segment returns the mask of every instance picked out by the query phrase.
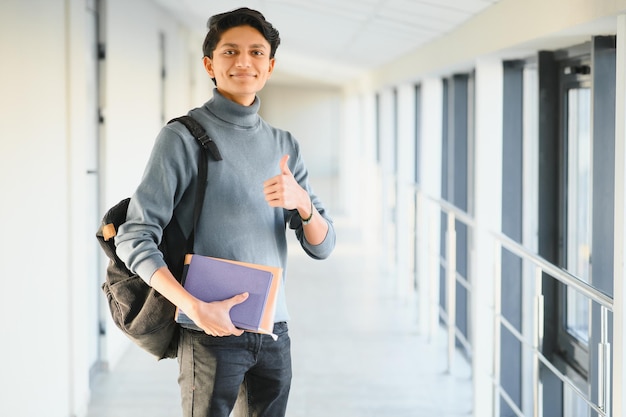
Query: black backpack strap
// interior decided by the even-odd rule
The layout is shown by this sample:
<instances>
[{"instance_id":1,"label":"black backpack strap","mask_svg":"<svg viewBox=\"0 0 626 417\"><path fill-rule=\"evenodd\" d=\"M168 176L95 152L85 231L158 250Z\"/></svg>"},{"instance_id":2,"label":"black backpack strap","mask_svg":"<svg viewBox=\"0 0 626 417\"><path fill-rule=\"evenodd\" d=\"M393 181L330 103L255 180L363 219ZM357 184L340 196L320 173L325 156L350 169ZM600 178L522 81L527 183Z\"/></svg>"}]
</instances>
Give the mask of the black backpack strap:
<instances>
[{"instance_id":1,"label":"black backpack strap","mask_svg":"<svg viewBox=\"0 0 626 417\"><path fill-rule=\"evenodd\" d=\"M191 133L194 137L200 144L203 148L209 150L216 161L222 160L222 157L217 146L213 140L209 137L202 126L194 119L190 116L186 115L170 120L167 124L177 121L181 122Z\"/></svg>"},{"instance_id":2,"label":"black backpack strap","mask_svg":"<svg viewBox=\"0 0 626 417\"><path fill-rule=\"evenodd\" d=\"M201 146L198 165L198 176L194 207L193 220L193 227L187 241L187 253L193 253L195 232L202 208L206 192L206 184L208 176L208 153L209 151L217 162L223 159L216 144L207 134L199 122L187 115L170 120L167 124L178 121L181 122L191 133Z\"/></svg>"}]
</instances>

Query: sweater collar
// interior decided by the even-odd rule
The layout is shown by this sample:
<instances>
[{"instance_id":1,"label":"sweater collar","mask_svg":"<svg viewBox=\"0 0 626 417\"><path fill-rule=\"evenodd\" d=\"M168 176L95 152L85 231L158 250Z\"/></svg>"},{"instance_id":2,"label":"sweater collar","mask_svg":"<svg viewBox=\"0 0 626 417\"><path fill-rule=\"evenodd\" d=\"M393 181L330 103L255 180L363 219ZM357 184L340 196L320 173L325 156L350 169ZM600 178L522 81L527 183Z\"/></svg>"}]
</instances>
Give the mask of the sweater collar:
<instances>
[{"instance_id":1,"label":"sweater collar","mask_svg":"<svg viewBox=\"0 0 626 417\"><path fill-rule=\"evenodd\" d=\"M243 106L226 98L215 88L213 92L213 98L206 103L207 109L217 117L226 122L242 127L253 127L257 125L259 118L258 111L260 107L260 100L258 95L250 106Z\"/></svg>"}]
</instances>

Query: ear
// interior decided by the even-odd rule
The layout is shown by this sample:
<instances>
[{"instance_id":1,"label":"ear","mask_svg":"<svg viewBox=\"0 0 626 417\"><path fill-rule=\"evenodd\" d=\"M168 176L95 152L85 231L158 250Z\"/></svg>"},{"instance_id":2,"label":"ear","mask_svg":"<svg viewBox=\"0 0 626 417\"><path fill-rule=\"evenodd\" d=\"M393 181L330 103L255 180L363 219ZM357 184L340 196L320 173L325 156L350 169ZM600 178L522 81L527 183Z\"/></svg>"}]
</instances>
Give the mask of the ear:
<instances>
[{"instance_id":1,"label":"ear","mask_svg":"<svg viewBox=\"0 0 626 417\"><path fill-rule=\"evenodd\" d=\"M205 69L205 70L209 75L211 78L215 78L213 68L212 61L210 57L204 56L203 59L203 65Z\"/></svg>"},{"instance_id":2,"label":"ear","mask_svg":"<svg viewBox=\"0 0 626 417\"><path fill-rule=\"evenodd\" d=\"M275 63L275 58L271 58L269 62L268 77L268 79L271 75L274 69Z\"/></svg>"}]
</instances>

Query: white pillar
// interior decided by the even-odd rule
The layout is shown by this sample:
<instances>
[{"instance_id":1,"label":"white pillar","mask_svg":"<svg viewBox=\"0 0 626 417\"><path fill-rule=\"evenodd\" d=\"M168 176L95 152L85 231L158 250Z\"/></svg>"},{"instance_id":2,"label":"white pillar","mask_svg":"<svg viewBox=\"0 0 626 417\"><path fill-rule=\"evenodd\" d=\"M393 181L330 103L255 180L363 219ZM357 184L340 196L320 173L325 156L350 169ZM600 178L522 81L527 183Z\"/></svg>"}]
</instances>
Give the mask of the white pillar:
<instances>
[{"instance_id":1,"label":"white pillar","mask_svg":"<svg viewBox=\"0 0 626 417\"><path fill-rule=\"evenodd\" d=\"M91 151L95 154L97 123L95 102L90 101L88 86L93 86L96 77L95 66L98 60L89 53L95 48L95 27L86 25L91 16L82 1L68 0L65 4L66 27L65 32L67 51L65 80L68 100L66 121L67 137L67 180L68 198L66 235L68 239L67 262L68 338L66 354L69 367L68 372L68 415L81 415L86 413L90 395L89 379L91 366L97 361L98 328L94 325L98 319L98 296L100 296L97 252L99 248L94 238L95 216L97 190L90 187L97 179L87 171L98 167L89 164L86 155Z\"/></svg>"},{"instance_id":2,"label":"white pillar","mask_svg":"<svg viewBox=\"0 0 626 417\"><path fill-rule=\"evenodd\" d=\"M382 90L379 94L378 108L379 124L378 128L379 136L379 148L380 170L382 184L381 189L381 197L380 201L382 212L382 234L381 239L383 258L383 266L389 275L395 275L397 266L396 261L395 232L395 213L396 205L395 184L396 178L395 155L395 114L394 91L390 88Z\"/></svg>"},{"instance_id":3,"label":"white pillar","mask_svg":"<svg viewBox=\"0 0 626 417\"><path fill-rule=\"evenodd\" d=\"M523 232L522 242L524 246L534 253L538 253L538 218L537 214L539 178L538 123L538 77L537 68L533 67L524 68L523 83L523 186L522 192L523 198L522 216ZM537 301L538 292L541 293L541 285L537 285L537 271L536 266L528 263L522 263L522 301L523 311L522 331L528 340L533 340L537 323L536 309L527 307L534 306ZM529 349L524 349L522 355L522 410L527 412L541 406L537 400L539 386L535 387L535 381L537 377L538 367L534 353Z\"/></svg>"},{"instance_id":4,"label":"white pillar","mask_svg":"<svg viewBox=\"0 0 626 417\"><path fill-rule=\"evenodd\" d=\"M442 79L437 78L423 79L420 86L422 102L420 118L421 122L420 131L420 160L418 161L420 184L424 197L420 199L420 209L417 220L417 261L419 324L420 332L432 339L436 336L439 325L438 319L439 301L439 260L438 256L440 237L440 209L426 197L441 198L442 140L443 91Z\"/></svg>"},{"instance_id":5,"label":"white pillar","mask_svg":"<svg viewBox=\"0 0 626 417\"><path fill-rule=\"evenodd\" d=\"M625 199L626 191L626 173L625 169L626 161L626 56L626 15L619 15L617 21L616 81L616 113L615 146L615 215L614 224L615 228L614 257L614 302L613 325L613 373L612 396L613 400L612 411L614 416L622 416L626 411L624 400L626 396L626 364L624 360L624 351L626 347L625 333L626 317L625 301L626 297L625 272L626 246L625 242L626 226L626 203Z\"/></svg>"},{"instance_id":6,"label":"white pillar","mask_svg":"<svg viewBox=\"0 0 626 417\"><path fill-rule=\"evenodd\" d=\"M498 59L482 58L476 62L475 163L475 217L476 223L474 265L471 309L473 360L474 416L493 416L493 392L492 381L494 346L493 308L494 302L494 263L495 257L494 240L490 237L489 231L501 231L502 183L502 142L503 76L502 62Z\"/></svg>"},{"instance_id":7,"label":"white pillar","mask_svg":"<svg viewBox=\"0 0 626 417\"><path fill-rule=\"evenodd\" d=\"M358 167L364 153L365 145L365 140L362 135L363 127L360 122L359 99L356 95L345 96L342 102L341 132L339 150L339 202L338 206L347 219L357 224L361 223L363 214L361 209L364 205L359 199L361 195L359 187L354 186L365 180L362 175L362 170ZM369 202L362 202L366 204Z\"/></svg>"},{"instance_id":8,"label":"white pillar","mask_svg":"<svg viewBox=\"0 0 626 417\"><path fill-rule=\"evenodd\" d=\"M398 163L397 170L396 223L396 244L398 269L398 295L404 299L410 300L414 293L413 284L412 257L414 253L413 234L410 230L415 230L412 212L412 204L414 200L413 190L415 162L415 84L403 84L397 88L397 127L398 143L396 159Z\"/></svg>"},{"instance_id":9,"label":"white pillar","mask_svg":"<svg viewBox=\"0 0 626 417\"><path fill-rule=\"evenodd\" d=\"M361 135L358 139L358 151L353 152L359 156L359 181L356 183L360 200L360 205L356 217L361 225L362 241L370 248L375 248L379 252L382 232L382 219L380 199L381 191L381 175L376 159L376 132L377 128L376 115L376 102L374 93L367 92L359 96L358 110L360 115L359 123Z\"/></svg>"}]
</instances>

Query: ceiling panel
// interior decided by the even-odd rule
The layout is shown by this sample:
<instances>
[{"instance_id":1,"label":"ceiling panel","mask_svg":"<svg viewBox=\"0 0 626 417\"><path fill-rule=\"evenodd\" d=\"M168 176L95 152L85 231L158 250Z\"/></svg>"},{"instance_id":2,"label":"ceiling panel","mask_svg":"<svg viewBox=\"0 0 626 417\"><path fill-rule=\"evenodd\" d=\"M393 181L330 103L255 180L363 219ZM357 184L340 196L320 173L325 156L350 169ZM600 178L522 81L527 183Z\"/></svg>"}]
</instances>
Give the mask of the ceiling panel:
<instances>
[{"instance_id":1,"label":"ceiling panel","mask_svg":"<svg viewBox=\"0 0 626 417\"><path fill-rule=\"evenodd\" d=\"M408 19L414 19L418 21L428 21L438 26L440 30L450 25L454 25L471 17L474 14L463 10L450 8L444 5L419 2L414 2L410 0L398 0L394 1L390 1L387 7L380 12L383 14L387 14L395 16L403 16Z\"/></svg>"},{"instance_id":2,"label":"ceiling panel","mask_svg":"<svg viewBox=\"0 0 626 417\"><path fill-rule=\"evenodd\" d=\"M243 5L261 11L280 31L282 42L277 54L278 61L275 78L280 78L280 73L312 78L328 82L340 83L360 72L374 69L447 33L486 8L498 2L497 0L250 0L242 1ZM193 30L203 35L206 31L206 23L209 16L235 8L231 0L153 0Z\"/></svg>"}]
</instances>

